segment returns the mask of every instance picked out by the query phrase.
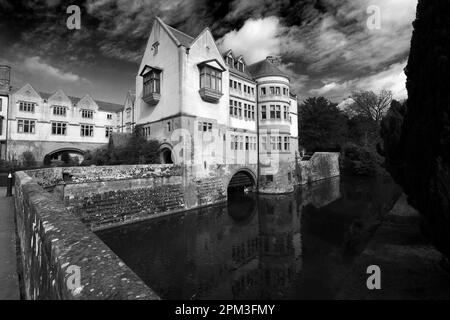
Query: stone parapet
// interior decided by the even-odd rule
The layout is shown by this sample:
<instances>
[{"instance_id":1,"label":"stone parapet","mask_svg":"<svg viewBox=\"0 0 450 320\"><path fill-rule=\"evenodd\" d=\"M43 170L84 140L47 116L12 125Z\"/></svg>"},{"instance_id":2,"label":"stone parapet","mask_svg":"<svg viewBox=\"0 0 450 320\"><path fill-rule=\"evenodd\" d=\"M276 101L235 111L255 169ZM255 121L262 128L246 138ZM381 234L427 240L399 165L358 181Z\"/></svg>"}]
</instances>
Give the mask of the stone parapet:
<instances>
[{"instance_id":1,"label":"stone parapet","mask_svg":"<svg viewBox=\"0 0 450 320\"><path fill-rule=\"evenodd\" d=\"M20 258L23 276L23 285L26 299L160 299L157 295L149 288L105 244L78 219L67 210L62 201L52 194L43 189L34 179L25 172L15 172L15 212L17 224L17 232L20 245Z\"/></svg>"}]
</instances>

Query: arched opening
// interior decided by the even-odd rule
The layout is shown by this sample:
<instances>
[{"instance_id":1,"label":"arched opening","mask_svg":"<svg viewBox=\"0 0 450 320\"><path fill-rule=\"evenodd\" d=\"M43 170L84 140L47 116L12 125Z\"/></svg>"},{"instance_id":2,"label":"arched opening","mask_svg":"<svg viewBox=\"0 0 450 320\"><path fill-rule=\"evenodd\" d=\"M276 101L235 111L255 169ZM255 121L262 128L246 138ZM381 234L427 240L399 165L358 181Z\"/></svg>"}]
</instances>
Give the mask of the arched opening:
<instances>
[{"instance_id":1,"label":"arched opening","mask_svg":"<svg viewBox=\"0 0 450 320\"><path fill-rule=\"evenodd\" d=\"M254 175L250 172L246 170L240 170L235 173L229 181L227 190L228 200L228 213L234 220L242 222L248 220L254 213L256 209L256 195L251 191L254 191L256 186Z\"/></svg>"},{"instance_id":2,"label":"arched opening","mask_svg":"<svg viewBox=\"0 0 450 320\"><path fill-rule=\"evenodd\" d=\"M172 164L174 163L173 158L172 151L168 148L162 148L160 152L160 159L162 164Z\"/></svg>"},{"instance_id":3,"label":"arched opening","mask_svg":"<svg viewBox=\"0 0 450 320\"><path fill-rule=\"evenodd\" d=\"M43 161L44 165L64 165L62 164L71 165L79 165L84 159L84 151L79 149L71 148L63 148L61 149L55 150L45 155Z\"/></svg>"}]
</instances>

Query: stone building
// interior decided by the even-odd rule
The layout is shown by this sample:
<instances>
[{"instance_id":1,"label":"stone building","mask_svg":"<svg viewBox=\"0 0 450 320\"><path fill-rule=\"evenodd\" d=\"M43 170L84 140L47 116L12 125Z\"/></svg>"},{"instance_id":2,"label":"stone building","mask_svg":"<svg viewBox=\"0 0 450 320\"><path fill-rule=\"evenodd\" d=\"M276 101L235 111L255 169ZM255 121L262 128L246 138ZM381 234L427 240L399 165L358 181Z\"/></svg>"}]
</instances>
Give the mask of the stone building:
<instances>
[{"instance_id":1,"label":"stone building","mask_svg":"<svg viewBox=\"0 0 450 320\"><path fill-rule=\"evenodd\" d=\"M95 100L88 94L81 97L68 96L64 91L60 89L51 94L37 91L32 85L27 84L20 88L12 89L9 83L9 73L7 74L8 84L3 86L3 91L0 91L0 125L1 159L11 161L16 160L20 161L24 151L31 151L38 163L59 159L63 152L77 155L81 161L84 151L97 148L108 143L111 132L120 131L120 123L123 106L116 104ZM4 73L10 68L3 67Z\"/></svg>"},{"instance_id":2,"label":"stone building","mask_svg":"<svg viewBox=\"0 0 450 320\"><path fill-rule=\"evenodd\" d=\"M161 141L161 159L163 163L178 163L186 165L194 176L206 176L209 172L225 166L229 173L240 171L244 172L246 176L257 180L259 192L291 192L295 183L293 176L295 155L298 148L297 111L297 99L290 89L290 78L278 68L276 61L271 57L250 65L246 64L244 57L234 55L231 49L221 54L210 31L207 27L194 38L165 24L161 19L156 18L137 74L133 110L129 111L133 118L127 123L135 123L146 137Z\"/></svg>"}]
</instances>

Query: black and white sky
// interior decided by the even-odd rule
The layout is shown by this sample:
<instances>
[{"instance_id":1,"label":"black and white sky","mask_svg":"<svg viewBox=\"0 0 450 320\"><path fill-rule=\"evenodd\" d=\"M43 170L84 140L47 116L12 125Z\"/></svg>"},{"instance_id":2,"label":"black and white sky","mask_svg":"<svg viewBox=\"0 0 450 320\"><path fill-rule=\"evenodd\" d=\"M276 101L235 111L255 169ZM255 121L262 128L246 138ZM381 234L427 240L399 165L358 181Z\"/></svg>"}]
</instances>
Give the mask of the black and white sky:
<instances>
[{"instance_id":1,"label":"black and white sky","mask_svg":"<svg viewBox=\"0 0 450 320\"><path fill-rule=\"evenodd\" d=\"M51 0L0 0L0 63L12 66L12 80L14 87L29 83L41 91L52 92L61 87L70 95L81 95L89 92L97 99L119 103L123 103L127 91L133 88L139 62L147 41L154 18L158 16L168 24L194 37L205 27L210 28L221 50L231 49L237 54L243 54L248 64L264 59L268 54L281 56L281 68L291 75L293 89L301 100L311 96L322 95L336 102L340 102L356 90L392 90L395 97L401 99L406 97L404 68L408 57L417 0L243 0L225 1L199 0L95 0L73 1ZM66 10L70 4L77 4L81 9L81 30L69 30L66 26L67 15ZM372 5L378 6L381 14L381 28L372 30L367 27L367 20L371 16L366 9Z\"/></svg>"}]
</instances>

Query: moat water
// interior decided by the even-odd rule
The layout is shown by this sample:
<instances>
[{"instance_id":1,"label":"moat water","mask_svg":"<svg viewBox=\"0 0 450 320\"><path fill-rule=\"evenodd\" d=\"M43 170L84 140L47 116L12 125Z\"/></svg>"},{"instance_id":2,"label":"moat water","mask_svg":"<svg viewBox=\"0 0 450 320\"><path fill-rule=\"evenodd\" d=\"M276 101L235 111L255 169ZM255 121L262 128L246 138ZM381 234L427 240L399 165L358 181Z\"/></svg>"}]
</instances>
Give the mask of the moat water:
<instances>
[{"instance_id":1,"label":"moat water","mask_svg":"<svg viewBox=\"0 0 450 320\"><path fill-rule=\"evenodd\" d=\"M365 178L341 177L298 188L294 193L287 195L256 195L230 191L228 203L164 217L97 232L98 236L150 287L164 299L331 299L338 293L353 262L364 249L383 216L390 210L400 194L400 189L388 178L369 179Z\"/></svg>"}]
</instances>

